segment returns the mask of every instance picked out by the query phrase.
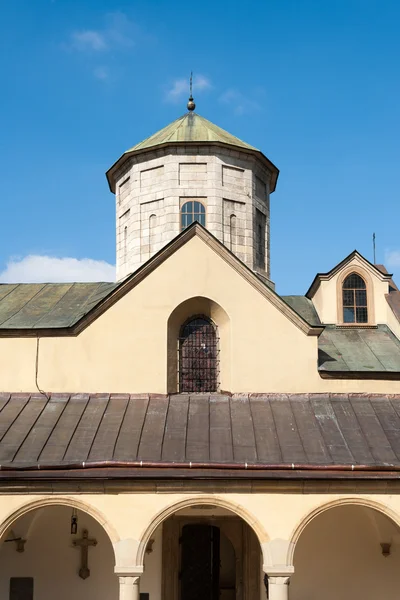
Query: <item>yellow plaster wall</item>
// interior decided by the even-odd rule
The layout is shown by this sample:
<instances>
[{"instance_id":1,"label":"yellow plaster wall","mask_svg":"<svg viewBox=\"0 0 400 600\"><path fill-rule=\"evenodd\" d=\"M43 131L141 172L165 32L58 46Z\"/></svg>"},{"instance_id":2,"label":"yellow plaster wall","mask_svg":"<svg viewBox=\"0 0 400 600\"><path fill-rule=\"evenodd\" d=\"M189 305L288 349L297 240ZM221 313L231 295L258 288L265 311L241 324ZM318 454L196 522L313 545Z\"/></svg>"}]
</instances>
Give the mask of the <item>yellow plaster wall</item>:
<instances>
[{"instance_id":1,"label":"yellow plaster wall","mask_svg":"<svg viewBox=\"0 0 400 600\"><path fill-rule=\"evenodd\" d=\"M13 391L17 392L24 391L36 391L35 380L36 339L8 338L0 338L0 391Z\"/></svg>"},{"instance_id":2,"label":"yellow plaster wall","mask_svg":"<svg viewBox=\"0 0 400 600\"><path fill-rule=\"evenodd\" d=\"M207 246L203 240L196 236L190 240L76 337L44 338L40 339L38 365L38 386L47 392L96 392L169 393L167 382L167 324L172 311L183 302L194 297L208 298L221 307L229 319L229 343L224 343L221 365L221 389L234 392L379 392L394 393L399 391L399 383L394 381L329 381L321 379L317 370L317 337L306 335L220 256ZM35 374L36 339L0 338L0 391L36 392ZM336 292L327 294L336 298Z\"/></svg>"},{"instance_id":3,"label":"yellow plaster wall","mask_svg":"<svg viewBox=\"0 0 400 600\"><path fill-rule=\"evenodd\" d=\"M146 553L144 564L144 572L140 580L140 591L149 593L150 597L150 600L162 600L162 531L162 525L155 532L152 537L153 543L151 553Z\"/></svg>"}]
</instances>

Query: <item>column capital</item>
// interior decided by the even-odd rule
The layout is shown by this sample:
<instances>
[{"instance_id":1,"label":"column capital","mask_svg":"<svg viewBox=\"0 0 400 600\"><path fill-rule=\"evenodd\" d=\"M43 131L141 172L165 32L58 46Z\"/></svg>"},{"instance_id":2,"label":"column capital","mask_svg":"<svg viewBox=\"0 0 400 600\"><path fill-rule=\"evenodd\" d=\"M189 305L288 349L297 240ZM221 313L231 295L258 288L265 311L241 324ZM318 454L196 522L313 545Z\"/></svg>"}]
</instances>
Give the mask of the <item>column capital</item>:
<instances>
[{"instance_id":1,"label":"column capital","mask_svg":"<svg viewBox=\"0 0 400 600\"><path fill-rule=\"evenodd\" d=\"M115 566L114 568L114 574L120 577L139 577L143 574L144 570L144 567L139 565L135 565L131 566Z\"/></svg>"},{"instance_id":2,"label":"column capital","mask_svg":"<svg viewBox=\"0 0 400 600\"><path fill-rule=\"evenodd\" d=\"M270 585L289 585L290 580L290 576L268 576L268 581Z\"/></svg>"},{"instance_id":3,"label":"column capital","mask_svg":"<svg viewBox=\"0 0 400 600\"><path fill-rule=\"evenodd\" d=\"M121 585L127 585L131 586L138 585L140 580L140 576L128 576L122 575L124 576L119 575L119 581Z\"/></svg>"},{"instance_id":4,"label":"column capital","mask_svg":"<svg viewBox=\"0 0 400 600\"><path fill-rule=\"evenodd\" d=\"M263 570L265 574L267 574L269 578L276 577L290 577L294 572L294 565L263 565Z\"/></svg>"}]
</instances>

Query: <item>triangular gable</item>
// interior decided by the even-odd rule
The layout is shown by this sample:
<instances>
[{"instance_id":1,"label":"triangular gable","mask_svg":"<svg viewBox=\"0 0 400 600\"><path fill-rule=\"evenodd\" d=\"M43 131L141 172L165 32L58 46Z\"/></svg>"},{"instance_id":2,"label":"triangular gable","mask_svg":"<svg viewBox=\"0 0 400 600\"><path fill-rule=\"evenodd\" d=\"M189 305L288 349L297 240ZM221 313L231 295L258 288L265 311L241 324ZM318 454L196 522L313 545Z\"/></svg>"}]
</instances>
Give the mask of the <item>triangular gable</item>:
<instances>
[{"instance_id":1,"label":"triangular gable","mask_svg":"<svg viewBox=\"0 0 400 600\"><path fill-rule=\"evenodd\" d=\"M250 269L207 230L196 222L183 231L131 275L111 289L110 293L105 296L74 324L69 327L46 329L5 329L0 332L0 336L14 337L39 336L65 336L77 335L136 286L159 266L195 236L199 237L202 241L226 262L296 326L307 335L319 335L323 328L311 325L292 308L274 291L270 288Z\"/></svg>"},{"instance_id":2,"label":"triangular gable","mask_svg":"<svg viewBox=\"0 0 400 600\"><path fill-rule=\"evenodd\" d=\"M317 273L305 295L309 298L312 299L320 285L321 281L328 280L335 276L340 271L348 265L355 258L359 259L361 262L369 272L373 272L381 281L390 281L392 278L392 274L385 273L376 265L372 263L356 250L354 250L345 258L328 272L324 273Z\"/></svg>"}]
</instances>

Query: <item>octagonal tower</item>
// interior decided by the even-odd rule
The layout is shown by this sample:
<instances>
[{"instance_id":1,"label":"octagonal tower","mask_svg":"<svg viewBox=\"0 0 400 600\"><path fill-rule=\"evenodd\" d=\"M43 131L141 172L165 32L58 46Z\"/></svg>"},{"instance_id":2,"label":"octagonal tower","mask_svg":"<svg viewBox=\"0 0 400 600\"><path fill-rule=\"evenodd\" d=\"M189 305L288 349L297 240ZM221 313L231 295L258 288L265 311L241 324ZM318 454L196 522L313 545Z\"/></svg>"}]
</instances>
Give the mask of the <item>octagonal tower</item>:
<instances>
[{"instance_id":1,"label":"octagonal tower","mask_svg":"<svg viewBox=\"0 0 400 600\"><path fill-rule=\"evenodd\" d=\"M138 268L194 220L198 220L216 237L250 268L268 281L270 277L270 195L275 189L279 170L259 150L244 142L193 112L194 103L189 103L187 113L166 127L124 153L108 171L107 176L111 191L116 194L117 251L116 255L117 279L121 280Z\"/></svg>"}]
</instances>

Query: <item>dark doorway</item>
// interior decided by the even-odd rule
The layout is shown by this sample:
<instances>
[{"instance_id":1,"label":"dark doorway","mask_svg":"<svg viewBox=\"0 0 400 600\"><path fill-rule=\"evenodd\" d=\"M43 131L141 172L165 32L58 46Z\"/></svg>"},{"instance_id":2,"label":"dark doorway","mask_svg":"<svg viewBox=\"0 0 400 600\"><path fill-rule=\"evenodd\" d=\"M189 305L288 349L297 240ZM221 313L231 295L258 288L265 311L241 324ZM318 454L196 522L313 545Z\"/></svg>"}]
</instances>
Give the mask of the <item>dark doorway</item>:
<instances>
[{"instance_id":1,"label":"dark doorway","mask_svg":"<svg viewBox=\"0 0 400 600\"><path fill-rule=\"evenodd\" d=\"M219 600L220 546L220 533L219 528L206 524L190 524L184 526L182 530L181 545L181 571L180 575L181 583L181 595L180 600Z\"/></svg>"},{"instance_id":2,"label":"dark doorway","mask_svg":"<svg viewBox=\"0 0 400 600\"><path fill-rule=\"evenodd\" d=\"M198 316L193 318L182 327L179 342L179 392L215 392L218 388L218 348L216 327L212 324L210 320L203 316Z\"/></svg>"}]
</instances>

